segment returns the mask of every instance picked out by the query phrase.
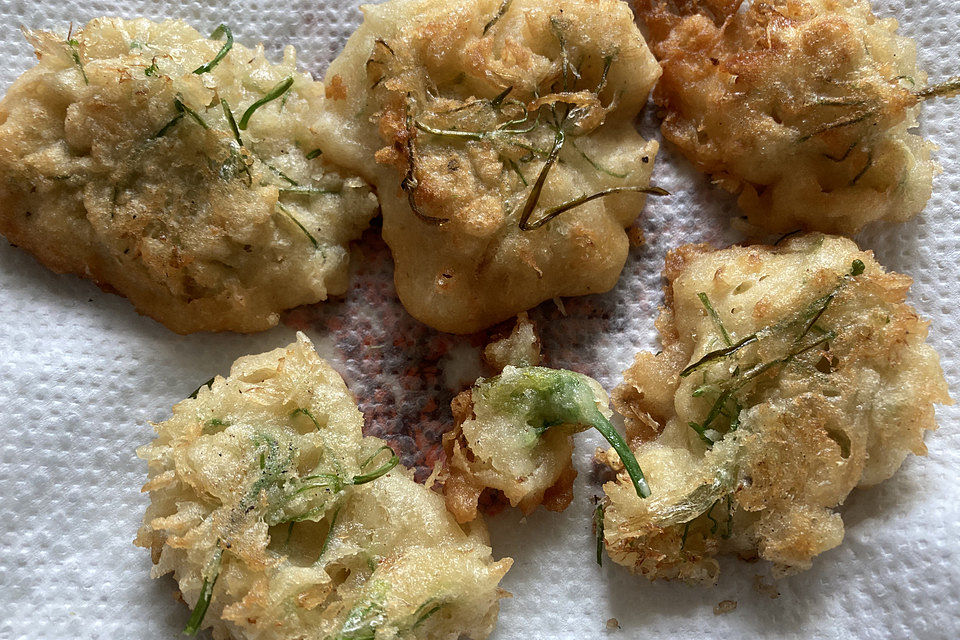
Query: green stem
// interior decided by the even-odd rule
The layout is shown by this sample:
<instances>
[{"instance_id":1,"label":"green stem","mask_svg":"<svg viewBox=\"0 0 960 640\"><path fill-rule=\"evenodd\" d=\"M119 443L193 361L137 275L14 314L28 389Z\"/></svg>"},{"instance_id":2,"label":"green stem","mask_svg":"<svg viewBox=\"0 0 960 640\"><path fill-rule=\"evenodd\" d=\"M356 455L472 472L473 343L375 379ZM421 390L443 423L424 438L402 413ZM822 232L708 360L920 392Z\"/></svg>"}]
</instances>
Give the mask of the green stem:
<instances>
[{"instance_id":1,"label":"green stem","mask_svg":"<svg viewBox=\"0 0 960 640\"><path fill-rule=\"evenodd\" d=\"M230 29L224 24L220 24L211 35L211 39L215 40L224 35L226 36L226 41L214 58L208 63L199 67L192 72L195 74L202 74L211 71L229 52L233 45L233 35Z\"/></svg>"},{"instance_id":2,"label":"green stem","mask_svg":"<svg viewBox=\"0 0 960 640\"><path fill-rule=\"evenodd\" d=\"M205 577L202 584L200 595L184 630L185 635L195 635L199 630L212 599L213 590L219 576L223 549L218 547L211 561L212 567L212 578Z\"/></svg>"},{"instance_id":3,"label":"green stem","mask_svg":"<svg viewBox=\"0 0 960 640\"><path fill-rule=\"evenodd\" d=\"M294 83L294 78L289 76L273 87L266 95L249 106L242 116L239 125L239 130L246 130L250 119L259 108L272 101L277 99L289 90Z\"/></svg>"},{"instance_id":4,"label":"green stem","mask_svg":"<svg viewBox=\"0 0 960 640\"><path fill-rule=\"evenodd\" d=\"M623 438L605 416L597 410L592 417L591 423L610 444L618 454L634 486L638 496L642 498L648 498L651 494L650 490L643 473L634 455Z\"/></svg>"},{"instance_id":5,"label":"green stem","mask_svg":"<svg viewBox=\"0 0 960 640\"><path fill-rule=\"evenodd\" d=\"M667 191L659 187L624 186L609 188L593 194L579 197L547 210L538 220L532 223L527 222L529 214L521 218L520 226L521 230L532 230L541 227L554 218L565 212L599 198L614 194L626 192L636 192L659 196L671 195Z\"/></svg>"}]
</instances>

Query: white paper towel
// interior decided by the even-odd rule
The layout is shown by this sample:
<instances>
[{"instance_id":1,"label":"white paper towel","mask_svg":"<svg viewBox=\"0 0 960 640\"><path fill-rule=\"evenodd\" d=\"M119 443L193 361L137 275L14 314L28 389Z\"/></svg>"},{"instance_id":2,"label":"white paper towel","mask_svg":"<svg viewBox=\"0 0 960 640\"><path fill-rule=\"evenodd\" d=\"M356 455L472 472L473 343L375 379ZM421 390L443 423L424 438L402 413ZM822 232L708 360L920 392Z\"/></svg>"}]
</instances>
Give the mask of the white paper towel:
<instances>
[{"instance_id":1,"label":"white paper towel","mask_svg":"<svg viewBox=\"0 0 960 640\"><path fill-rule=\"evenodd\" d=\"M165 419L171 406L237 357L290 343L296 328L305 328L359 397L369 432L390 437L411 464L431 464L440 432L449 426L449 398L478 375L481 337L458 338L435 333L406 316L394 297L389 256L374 230L356 252L356 278L346 300L291 312L283 326L260 335L176 335L134 312L130 304L72 276L55 276L18 248L0 247L0 639L178 638L189 611L174 599L173 580L149 580L149 553L131 545L147 499L138 493L146 472L133 450L154 436L146 421ZM875 489L854 492L842 510L848 533L842 546L818 557L812 570L776 583L781 596L775 600L754 590L754 576L768 572L764 565L724 561L719 587L709 590L646 581L607 560L602 570L595 565L589 498L600 490L589 461L598 438L583 434L575 458L580 471L573 505L561 515L539 511L525 520L512 510L490 520L495 555L516 558L504 584L515 596L504 601L495 638L665 638L683 634L698 638L913 638L954 640L960 636L960 508L960 408L939 410L941 430L928 436L929 457L908 459L900 473ZM734 240L726 220L736 207L666 145L654 171L655 181L675 195L651 200L642 218L648 244L633 251L618 286L607 295L565 300L566 317L549 302L531 314L541 327L549 364L582 370L612 389L638 348L657 348L653 322L661 296L660 271L665 251L684 242ZM18 25L58 29L103 15L183 18L204 32L225 21L244 45L261 40L275 57L287 43L296 46L303 67L319 76L361 18L353 1L238 2L98 1L40 2L0 0L0 86L5 87L34 61ZM937 156L944 168L924 215L908 224L875 226L857 239L886 265L916 278L910 301L933 322L931 334L955 396L960 376L960 209L953 197L960 189L957 101L926 104L921 129L942 147ZM919 3L882 0L876 10L901 20L902 32L919 40L921 61L934 79L960 72L960 6L947 0ZM722 600L737 600L737 610L715 617L712 607ZM607 619L616 617L623 629L606 631ZM644 133L659 136L651 115Z\"/></svg>"}]
</instances>

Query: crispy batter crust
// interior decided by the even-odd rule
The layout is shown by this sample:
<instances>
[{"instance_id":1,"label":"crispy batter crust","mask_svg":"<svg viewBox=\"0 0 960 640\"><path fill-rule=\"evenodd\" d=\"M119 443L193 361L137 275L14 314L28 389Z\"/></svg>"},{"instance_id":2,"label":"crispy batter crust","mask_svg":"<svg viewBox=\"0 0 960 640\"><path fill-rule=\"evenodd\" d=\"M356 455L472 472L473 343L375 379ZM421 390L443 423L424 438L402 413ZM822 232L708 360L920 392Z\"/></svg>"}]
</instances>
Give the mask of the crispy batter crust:
<instances>
[{"instance_id":1,"label":"crispy batter crust","mask_svg":"<svg viewBox=\"0 0 960 640\"><path fill-rule=\"evenodd\" d=\"M951 402L936 353L925 342L928 326L904 300L911 281L907 276L884 271L869 252L860 251L851 240L808 233L776 247L752 246L716 250L688 244L667 256L667 305L658 324L664 349L658 354L640 353L613 396L616 409L626 417L633 449L651 484L652 498L638 500L624 472L604 487L607 497L605 540L611 558L650 578L674 578L708 585L717 579L719 552L771 560L776 576L810 567L814 556L841 543L844 524L835 509L855 487L875 484L891 476L909 453L924 455L923 433L934 428L934 404ZM618 472L622 469L613 451L600 457ZM719 319L715 321L699 294L704 294ZM683 375L686 369L707 357L702 365Z\"/></svg>"},{"instance_id":2,"label":"crispy batter crust","mask_svg":"<svg viewBox=\"0 0 960 640\"><path fill-rule=\"evenodd\" d=\"M338 77L346 89L346 100L326 102L321 119L326 145L337 150L338 159L376 184L383 208L384 236L394 256L397 293L410 314L444 332L467 333L492 325L550 298L607 291L616 282L629 249L625 228L635 220L645 201L642 193L622 191L576 206L536 229L520 229L525 202L536 203L527 222L536 223L551 207L610 188L647 186L658 144L643 140L632 124L659 72L626 4L615 0L513 0L505 4L497 0L394 0L364 7L365 21L327 72L328 84ZM565 135L555 160L548 162L560 131ZM539 175L545 176L539 198L533 195Z\"/></svg>"},{"instance_id":3,"label":"crispy batter crust","mask_svg":"<svg viewBox=\"0 0 960 640\"><path fill-rule=\"evenodd\" d=\"M152 498L135 544L151 549L155 577L172 572L188 605L196 606L206 583L212 582L212 599L202 623L218 638L272 639L404 637L436 640L463 637L483 640L493 628L503 592L497 586L512 560L493 561L482 521L462 529L444 507L441 496L416 483L402 465L380 476L389 466L389 453L378 439L361 437L362 417L342 379L316 353L302 333L295 344L263 354L241 358L233 365L229 379L220 378L174 407L172 419L156 425L157 440L137 451L149 464L149 480L144 488Z\"/></svg>"},{"instance_id":4,"label":"crispy batter crust","mask_svg":"<svg viewBox=\"0 0 960 640\"><path fill-rule=\"evenodd\" d=\"M742 0L671 2L664 0L635 0L636 11L649 28L651 47L664 69L653 98L665 111L662 129L665 138L678 146L683 154L724 188L739 195L739 203L753 224L768 230L784 232L800 229L851 234L873 220L906 221L921 211L930 196L937 165L929 159L933 145L907 130L916 126L919 99L915 92L925 86L926 74L917 68L914 41L896 34L896 20L876 18L866 0L759 0L741 8Z\"/></svg>"},{"instance_id":5,"label":"crispy batter crust","mask_svg":"<svg viewBox=\"0 0 960 640\"><path fill-rule=\"evenodd\" d=\"M324 167L323 157L306 159L320 142L308 126L324 100L323 86L297 70L293 49L288 48L280 65L267 62L260 47L250 50L237 43L210 72L193 72L214 58L225 42L205 38L182 22L108 19L95 19L67 40L49 32L26 32L40 62L14 82L0 106L0 232L55 271L77 274L130 299L138 310L180 333L207 330L258 331L277 324L279 311L347 291L348 241L358 237L376 211L376 199L362 179ZM244 130L233 132L221 99L238 122L247 108L287 77L294 83L282 96L257 109Z\"/></svg>"}]
</instances>

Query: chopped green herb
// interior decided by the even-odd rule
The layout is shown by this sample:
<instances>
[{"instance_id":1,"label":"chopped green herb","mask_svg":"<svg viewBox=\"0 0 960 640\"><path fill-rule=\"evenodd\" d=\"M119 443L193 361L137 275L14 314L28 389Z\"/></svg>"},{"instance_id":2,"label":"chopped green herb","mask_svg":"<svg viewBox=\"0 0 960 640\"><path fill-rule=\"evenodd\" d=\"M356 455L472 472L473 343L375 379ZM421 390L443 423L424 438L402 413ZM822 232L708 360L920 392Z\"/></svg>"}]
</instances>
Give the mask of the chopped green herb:
<instances>
[{"instance_id":1,"label":"chopped green herb","mask_svg":"<svg viewBox=\"0 0 960 640\"><path fill-rule=\"evenodd\" d=\"M231 109L225 99L221 98L220 103L236 142L240 147L244 146L239 129Z\"/></svg>"},{"instance_id":2,"label":"chopped green herb","mask_svg":"<svg viewBox=\"0 0 960 640\"><path fill-rule=\"evenodd\" d=\"M308 417L313 423L318 431L322 431L322 428L319 422L308 409L302 408L298 408L291 413L291 417L294 417L298 415L304 415Z\"/></svg>"},{"instance_id":3,"label":"chopped green herb","mask_svg":"<svg viewBox=\"0 0 960 640\"><path fill-rule=\"evenodd\" d=\"M486 23L483 29L483 35L486 35L489 30L497 23L508 10L512 0L502 0L501 4L497 12L491 20Z\"/></svg>"},{"instance_id":4,"label":"chopped green herb","mask_svg":"<svg viewBox=\"0 0 960 640\"><path fill-rule=\"evenodd\" d=\"M209 129L209 127L197 112L189 107L182 101L180 96L175 98L174 103L175 109L182 114L188 115L204 129Z\"/></svg>"},{"instance_id":5,"label":"chopped green herb","mask_svg":"<svg viewBox=\"0 0 960 640\"><path fill-rule=\"evenodd\" d=\"M205 387L211 387L217 376L214 376L194 390L187 398L196 399L201 389Z\"/></svg>"},{"instance_id":6,"label":"chopped green herb","mask_svg":"<svg viewBox=\"0 0 960 640\"><path fill-rule=\"evenodd\" d=\"M155 134L149 139L157 139L163 137L179 123L185 116L185 112L179 112Z\"/></svg>"},{"instance_id":7,"label":"chopped green herb","mask_svg":"<svg viewBox=\"0 0 960 640\"><path fill-rule=\"evenodd\" d=\"M386 619L384 608L384 600L389 587L387 583L379 580L374 582L371 588L372 593L365 600L358 603L350 609L340 630L333 640L374 640L376 636L376 631Z\"/></svg>"},{"instance_id":8,"label":"chopped green herb","mask_svg":"<svg viewBox=\"0 0 960 640\"><path fill-rule=\"evenodd\" d=\"M144 72L145 76L150 77L156 77L159 73L159 69L156 62L156 58L153 58L151 66L145 68Z\"/></svg>"},{"instance_id":9,"label":"chopped green herb","mask_svg":"<svg viewBox=\"0 0 960 640\"><path fill-rule=\"evenodd\" d=\"M66 43L70 49L72 57L80 72L84 81L85 85L89 85L89 81L85 71L85 69L81 59L78 47L79 47L79 42L74 39L68 39Z\"/></svg>"},{"instance_id":10,"label":"chopped green herb","mask_svg":"<svg viewBox=\"0 0 960 640\"><path fill-rule=\"evenodd\" d=\"M359 485L373 481L384 475L394 468L399 462L399 458L392 448L386 445L383 445L363 462L360 466L361 471L368 465L383 451L389 451L391 455L387 461L375 470L371 472L354 476L352 480L352 484Z\"/></svg>"},{"instance_id":11,"label":"chopped green herb","mask_svg":"<svg viewBox=\"0 0 960 640\"><path fill-rule=\"evenodd\" d=\"M702 367L715 361L726 357L736 352L742 348L758 340L760 331L744 338L733 345L709 352L694 363L688 366L680 372L680 377L686 377Z\"/></svg>"},{"instance_id":12,"label":"chopped green herb","mask_svg":"<svg viewBox=\"0 0 960 640\"><path fill-rule=\"evenodd\" d=\"M272 101L277 99L289 90L294 83L294 78L289 76L276 85L262 98L251 104L243 114L239 122L239 130L246 130L250 119L259 108Z\"/></svg>"},{"instance_id":13,"label":"chopped green herb","mask_svg":"<svg viewBox=\"0 0 960 640\"><path fill-rule=\"evenodd\" d=\"M322 149L317 148L313 150L306 154L306 159L313 159L323 154Z\"/></svg>"},{"instance_id":14,"label":"chopped green herb","mask_svg":"<svg viewBox=\"0 0 960 640\"><path fill-rule=\"evenodd\" d=\"M416 127L413 118L410 114L411 95L407 94L407 112L405 120L407 135L406 145L408 166L406 174L401 182L401 189L407 194L409 206L415 215L425 222L432 224L440 224L448 219L429 215L422 212L416 200L416 191L419 186L419 181L416 175L416 167L417 161L415 139Z\"/></svg>"},{"instance_id":15,"label":"chopped green herb","mask_svg":"<svg viewBox=\"0 0 960 640\"><path fill-rule=\"evenodd\" d=\"M326 552L335 527L336 522L342 505L338 504L332 513L329 526L324 536L318 559L324 556Z\"/></svg>"},{"instance_id":16,"label":"chopped green herb","mask_svg":"<svg viewBox=\"0 0 960 640\"><path fill-rule=\"evenodd\" d=\"M559 215L593 200L617 193L636 192L659 196L671 195L667 191L659 187L624 186L609 188L593 194L582 196L546 210L539 219L532 223L528 222L531 211L522 213L519 226L523 230L533 230L541 227L551 220Z\"/></svg>"},{"instance_id":17,"label":"chopped green herb","mask_svg":"<svg viewBox=\"0 0 960 640\"><path fill-rule=\"evenodd\" d=\"M520 179L522 183L525 187L528 186L528 182L521 171L519 167L514 160L510 159L509 163L512 169L517 175Z\"/></svg>"},{"instance_id":18,"label":"chopped green herb","mask_svg":"<svg viewBox=\"0 0 960 640\"><path fill-rule=\"evenodd\" d=\"M446 604L435 599L429 599L417 608L417 609L412 616L416 619L410 629L415 630L420 626L428 619L440 610Z\"/></svg>"},{"instance_id":19,"label":"chopped green herb","mask_svg":"<svg viewBox=\"0 0 960 640\"><path fill-rule=\"evenodd\" d=\"M914 91L914 95L921 100L925 100L931 98L944 96L945 97L951 96L960 91L960 77L954 77L943 82L935 84L918 91ZM914 81L910 79L911 84Z\"/></svg>"},{"instance_id":20,"label":"chopped green herb","mask_svg":"<svg viewBox=\"0 0 960 640\"><path fill-rule=\"evenodd\" d=\"M211 602L214 588L220 573L223 549L218 547L207 566L201 588L200 594L185 628L183 633L187 635L196 635L202 624L203 620Z\"/></svg>"},{"instance_id":21,"label":"chopped green herb","mask_svg":"<svg viewBox=\"0 0 960 640\"><path fill-rule=\"evenodd\" d=\"M595 170L613 177L622 179L626 178L628 174L615 172L604 167L595 161L589 156L579 147L574 139L572 139L571 143L574 148Z\"/></svg>"},{"instance_id":22,"label":"chopped green herb","mask_svg":"<svg viewBox=\"0 0 960 640\"><path fill-rule=\"evenodd\" d=\"M290 185L295 187L299 187L300 185L297 181L291 178L278 168L269 163L262 159L261 160L264 165L273 172L279 177ZM281 189L282 191L285 189Z\"/></svg>"},{"instance_id":23,"label":"chopped green herb","mask_svg":"<svg viewBox=\"0 0 960 640\"><path fill-rule=\"evenodd\" d=\"M195 74L201 74L210 72L229 52L233 45L233 35L229 27L224 24L220 24L211 34L210 39L215 40L225 35L226 39L225 43L213 59L208 63L199 67L192 72Z\"/></svg>"},{"instance_id":24,"label":"chopped green herb","mask_svg":"<svg viewBox=\"0 0 960 640\"><path fill-rule=\"evenodd\" d=\"M316 239L304 226L284 205L279 202L276 203L277 208L297 226L308 238L315 249L320 247Z\"/></svg>"},{"instance_id":25,"label":"chopped green herb","mask_svg":"<svg viewBox=\"0 0 960 640\"><path fill-rule=\"evenodd\" d=\"M722 337L724 342L728 346L732 346L733 343L720 318L705 292L699 292L697 295Z\"/></svg>"},{"instance_id":26,"label":"chopped green herb","mask_svg":"<svg viewBox=\"0 0 960 640\"><path fill-rule=\"evenodd\" d=\"M877 114L875 110L869 110L860 114L841 118L831 123L821 126L810 133L800 137L796 142L801 143L827 132L828 131L853 125L864 121Z\"/></svg>"}]
</instances>

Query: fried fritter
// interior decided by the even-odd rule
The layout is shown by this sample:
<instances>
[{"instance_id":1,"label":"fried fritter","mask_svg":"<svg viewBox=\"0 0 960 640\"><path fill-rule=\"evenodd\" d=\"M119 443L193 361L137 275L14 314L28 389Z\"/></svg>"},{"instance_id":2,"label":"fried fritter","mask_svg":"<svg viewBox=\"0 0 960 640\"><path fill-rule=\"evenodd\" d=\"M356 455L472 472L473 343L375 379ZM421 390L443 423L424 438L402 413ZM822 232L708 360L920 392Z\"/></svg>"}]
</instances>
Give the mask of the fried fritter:
<instances>
[{"instance_id":1,"label":"fried fritter","mask_svg":"<svg viewBox=\"0 0 960 640\"><path fill-rule=\"evenodd\" d=\"M908 454L925 455L924 431L935 428L934 404L951 402L936 353L926 342L927 325L905 301L911 278L884 270L871 255L844 238L807 233L777 247L747 246L715 251L705 245L686 245L668 254L666 265L666 305L657 323L664 349L658 354L640 353L613 394L615 408L626 417L628 439L650 482L652 498L638 501L624 475L606 485L605 544L612 559L651 579L667 577L711 585L718 576L717 554L725 551L772 561L775 576L810 568L813 556L840 544L845 529L836 508L856 486L874 485L893 475ZM613 468L620 468L615 455L606 455Z\"/></svg>"},{"instance_id":2,"label":"fried fritter","mask_svg":"<svg viewBox=\"0 0 960 640\"><path fill-rule=\"evenodd\" d=\"M917 67L915 41L896 34L896 20L876 18L867 0L759 0L742 7L742 0L671 2L664 0L635 0L637 11L649 28L651 47L664 69L653 97L665 111L661 132L698 168L710 174L718 185L740 196L738 201L751 223L767 230L785 232L799 229L851 234L873 220L906 221L921 211L931 195L932 177L940 169L929 157L935 146L910 129L916 126L920 102L929 97L957 92L958 82L926 88L926 74Z\"/></svg>"},{"instance_id":3,"label":"fried fritter","mask_svg":"<svg viewBox=\"0 0 960 640\"><path fill-rule=\"evenodd\" d=\"M186 632L209 626L215 638L281 639L322 638L486 638L495 623L501 591L496 587L512 560L493 561L482 522L463 530L445 509L441 496L414 481L383 441L361 435L363 418L342 379L315 352L302 333L294 345L235 361L228 379L219 378L173 408L173 418L155 426L159 437L137 453L149 463L149 481L144 487L152 499L135 544L151 549L156 577L172 571L186 601L195 607Z\"/></svg>"},{"instance_id":4,"label":"fried fritter","mask_svg":"<svg viewBox=\"0 0 960 640\"><path fill-rule=\"evenodd\" d=\"M572 489L577 473L572 467L573 435L595 426L627 460L637 495L646 490L643 476L622 439L609 422L609 399L598 382L584 375L570 371L533 366L508 366L498 375L489 379L480 379L473 388L458 395L451 404L457 426L442 437L447 464L444 491L447 507L461 523L476 518L480 496L487 488L497 491L527 515L541 505L551 511L563 511L572 501Z\"/></svg>"},{"instance_id":5,"label":"fried fritter","mask_svg":"<svg viewBox=\"0 0 960 640\"><path fill-rule=\"evenodd\" d=\"M437 329L457 333L473 332L502 321L549 298L607 291L615 284L625 261L629 243L625 230L642 209L658 144L640 137L633 123L660 71L625 4L617 0L392 0L363 7L366 19L327 72L327 86L338 86L338 99L326 101L319 128L325 144L343 164L375 183L383 210L383 234L394 256L396 290L411 315Z\"/></svg>"},{"instance_id":6,"label":"fried fritter","mask_svg":"<svg viewBox=\"0 0 960 640\"><path fill-rule=\"evenodd\" d=\"M348 242L359 236L377 210L376 199L363 179L325 167L318 139L309 126L324 100L324 87L296 69L294 50L288 46L281 64L269 64L260 45L253 51L233 42L232 34L221 27L209 40L179 21L97 19L67 38L42 31L25 32L40 62L14 82L0 106L0 232L55 271L75 273L130 299L138 310L180 333L207 330L259 331L277 324L279 311L347 291Z\"/></svg>"}]
</instances>

